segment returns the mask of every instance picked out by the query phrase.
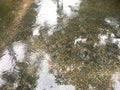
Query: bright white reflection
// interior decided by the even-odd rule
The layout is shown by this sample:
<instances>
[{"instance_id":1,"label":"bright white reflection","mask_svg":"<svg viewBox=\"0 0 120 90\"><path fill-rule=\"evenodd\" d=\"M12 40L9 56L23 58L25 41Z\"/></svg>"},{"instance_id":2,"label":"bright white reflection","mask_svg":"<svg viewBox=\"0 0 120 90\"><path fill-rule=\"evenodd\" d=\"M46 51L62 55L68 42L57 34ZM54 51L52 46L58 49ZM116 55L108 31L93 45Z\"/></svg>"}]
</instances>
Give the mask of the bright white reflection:
<instances>
[{"instance_id":1,"label":"bright white reflection","mask_svg":"<svg viewBox=\"0 0 120 90\"><path fill-rule=\"evenodd\" d=\"M17 61L20 62L24 59L25 55L25 51L26 45L23 43L19 41L20 42L15 42L10 46L6 47L6 49L4 51L2 55L3 55L0 59L0 76L4 75L3 74L3 72L7 71L8 72L12 72L15 66L15 62ZM3 84L1 83L5 81L1 79L3 78L1 77L0 77L0 86Z\"/></svg>"},{"instance_id":2,"label":"bright white reflection","mask_svg":"<svg viewBox=\"0 0 120 90\"><path fill-rule=\"evenodd\" d=\"M107 42L108 38L108 34L104 34L104 35L99 34L98 38L99 38L100 41L99 42L100 45L105 45Z\"/></svg>"},{"instance_id":3,"label":"bright white reflection","mask_svg":"<svg viewBox=\"0 0 120 90\"><path fill-rule=\"evenodd\" d=\"M99 40L99 44L97 45L107 45L105 44L109 41L107 40L110 40L110 42L115 44L119 47L117 48L120 48L120 39L115 37L116 36L112 33L109 33L105 34L99 34L98 36Z\"/></svg>"},{"instance_id":4,"label":"bright white reflection","mask_svg":"<svg viewBox=\"0 0 120 90\"><path fill-rule=\"evenodd\" d=\"M57 24L57 7L55 3L51 0L39 0L41 1L37 0L40 1L36 3L38 6L37 10L36 8L37 13L38 13L36 17L36 21L34 25L36 27L34 28L33 29L33 35L39 36L40 35L39 30L41 26L46 26L46 25L50 27Z\"/></svg>"},{"instance_id":5,"label":"bright white reflection","mask_svg":"<svg viewBox=\"0 0 120 90\"><path fill-rule=\"evenodd\" d=\"M24 42L19 41L18 42L14 42L13 45L13 50L16 57L17 61L22 62L24 59L25 57L26 47L27 49L26 44L22 43Z\"/></svg>"},{"instance_id":6,"label":"bright white reflection","mask_svg":"<svg viewBox=\"0 0 120 90\"><path fill-rule=\"evenodd\" d=\"M39 36L40 35L39 31L39 27L35 27L33 31L33 36Z\"/></svg>"},{"instance_id":7,"label":"bright white reflection","mask_svg":"<svg viewBox=\"0 0 120 90\"><path fill-rule=\"evenodd\" d=\"M117 44L120 49L120 38L115 38L115 36L112 32L111 36L112 40L112 44L113 43Z\"/></svg>"},{"instance_id":8,"label":"bright white reflection","mask_svg":"<svg viewBox=\"0 0 120 90\"><path fill-rule=\"evenodd\" d=\"M76 44L82 42L80 43L85 43L87 39L88 38L81 38L81 35L79 38L75 39L74 44L75 46Z\"/></svg>"},{"instance_id":9,"label":"bright white reflection","mask_svg":"<svg viewBox=\"0 0 120 90\"><path fill-rule=\"evenodd\" d=\"M112 78L113 82L113 89L116 90L120 90L120 72L115 72L117 73L113 74Z\"/></svg>"},{"instance_id":10,"label":"bright white reflection","mask_svg":"<svg viewBox=\"0 0 120 90\"><path fill-rule=\"evenodd\" d=\"M63 0L63 12L69 16L72 15L72 11L77 10L78 10L79 6L79 4L83 1L79 0Z\"/></svg>"},{"instance_id":11,"label":"bright white reflection","mask_svg":"<svg viewBox=\"0 0 120 90\"><path fill-rule=\"evenodd\" d=\"M38 8L36 8L37 13L36 20L36 21L34 25L33 32L33 36L39 36L40 34L39 29L40 31L41 27L46 27L51 29L49 30L53 29L54 29L54 28L58 23L58 19L59 17L62 18L64 17L63 16L71 17L72 15L73 14L74 14L73 16L75 16L75 13L74 11L78 11L79 6L81 2L81 0L37 0L36 2L36 6L37 4ZM61 23L66 21L63 21L66 20L68 19L66 18L65 18L63 19L65 20L61 21ZM48 31L48 35L50 32L50 36L53 32L54 31L50 31L49 33ZM59 14L64 14L62 15ZM64 24L66 23L62 23Z\"/></svg>"},{"instance_id":12,"label":"bright white reflection","mask_svg":"<svg viewBox=\"0 0 120 90\"><path fill-rule=\"evenodd\" d=\"M0 86L4 84L6 82L2 79L1 75L2 77L3 72L8 71L13 71L14 66L15 65L13 60L12 62L12 56L9 55L10 52L6 49L5 49L2 55L3 55L0 59Z\"/></svg>"},{"instance_id":13,"label":"bright white reflection","mask_svg":"<svg viewBox=\"0 0 120 90\"><path fill-rule=\"evenodd\" d=\"M39 72L39 78L38 82L37 80L38 84L36 88L36 90L75 90L75 87L71 85L58 85L55 83L55 79L54 75L49 72L50 67L49 64L50 60L50 56L48 54L44 54L44 58L41 63L41 68Z\"/></svg>"},{"instance_id":14,"label":"bright white reflection","mask_svg":"<svg viewBox=\"0 0 120 90\"><path fill-rule=\"evenodd\" d=\"M45 22L46 23L50 25L54 25L57 24L57 7L55 3L51 0L40 0L40 5L39 3L40 7L39 5L37 10L38 14L36 18L36 24L42 24L44 27Z\"/></svg>"},{"instance_id":15,"label":"bright white reflection","mask_svg":"<svg viewBox=\"0 0 120 90\"><path fill-rule=\"evenodd\" d=\"M106 19L105 17L105 22L111 26L115 27L116 28L120 27L119 26L119 23L116 18L112 17L107 17Z\"/></svg>"},{"instance_id":16,"label":"bright white reflection","mask_svg":"<svg viewBox=\"0 0 120 90\"><path fill-rule=\"evenodd\" d=\"M5 51L4 50L3 55L0 59L0 74L2 74L2 72L7 71L11 69L12 70L13 69L13 65L12 56L11 57L9 53L10 53L6 48Z\"/></svg>"}]
</instances>

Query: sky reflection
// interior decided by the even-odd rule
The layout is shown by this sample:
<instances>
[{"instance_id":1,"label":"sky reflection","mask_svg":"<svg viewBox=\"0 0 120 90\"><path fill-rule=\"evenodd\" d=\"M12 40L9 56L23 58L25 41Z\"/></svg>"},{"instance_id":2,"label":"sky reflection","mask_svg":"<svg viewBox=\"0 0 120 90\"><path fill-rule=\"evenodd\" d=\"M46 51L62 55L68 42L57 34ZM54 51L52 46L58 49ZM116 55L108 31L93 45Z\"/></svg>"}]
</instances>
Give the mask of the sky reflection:
<instances>
[{"instance_id":1,"label":"sky reflection","mask_svg":"<svg viewBox=\"0 0 120 90\"><path fill-rule=\"evenodd\" d=\"M41 1L37 0L39 1L37 2L36 3L38 7L39 8L34 9L37 11L36 21L34 25L33 32L33 36L38 36L40 35L40 31L39 31L42 27L49 28L48 33L48 35L52 35L55 31L54 32L54 27L55 29L59 21L59 18L63 18L65 19L59 23L67 24L66 23L66 21L63 21L68 19L66 18L69 17L69 18L73 16L71 15L76 16L74 11L77 10L78 10L79 5L81 2L81 0L57 0L59 1L55 0L57 1L49 0L39 0ZM64 16L68 16L66 17L64 18Z\"/></svg>"},{"instance_id":2,"label":"sky reflection","mask_svg":"<svg viewBox=\"0 0 120 90\"><path fill-rule=\"evenodd\" d=\"M39 89L44 90L75 90L75 87L72 85L58 85L55 80L55 76L52 74L51 74L49 70L50 70L50 64L49 66L50 58L50 57L47 53L46 55L45 53L44 58L42 61L40 67L41 65L39 73L39 78L37 82L38 82L38 84L36 88L36 90L41 90Z\"/></svg>"}]
</instances>

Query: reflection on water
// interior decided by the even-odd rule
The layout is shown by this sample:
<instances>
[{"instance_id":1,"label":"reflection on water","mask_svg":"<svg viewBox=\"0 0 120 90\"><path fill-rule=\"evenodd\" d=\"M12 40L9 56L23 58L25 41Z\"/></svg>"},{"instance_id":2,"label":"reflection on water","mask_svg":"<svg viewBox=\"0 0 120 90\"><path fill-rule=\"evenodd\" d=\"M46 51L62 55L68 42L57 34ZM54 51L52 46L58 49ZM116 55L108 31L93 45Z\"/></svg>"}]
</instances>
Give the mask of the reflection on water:
<instances>
[{"instance_id":1,"label":"reflection on water","mask_svg":"<svg viewBox=\"0 0 120 90\"><path fill-rule=\"evenodd\" d=\"M112 78L113 82L113 84L114 90L119 90L120 88L120 73L119 72L115 72L117 73L113 74Z\"/></svg>"},{"instance_id":2,"label":"reflection on water","mask_svg":"<svg viewBox=\"0 0 120 90\"><path fill-rule=\"evenodd\" d=\"M120 88L119 73L113 73L120 68L119 64L120 62L120 38L119 15L118 11L120 11L116 6L119 0L110 1L112 0L52 0L36 0L35 5L36 3L36 8L33 9L37 12L36 19L32 29L32 35L25 40L18 41L14 42L10 45L9 45L4 49L0 59L0 82L1 90L119 90ZM26 37L29 34L25 33Z\"/></svg>"},{"instance_id":3,"label":"reflection on water","mask_svg":"<svg viewBox=\"0 0 120 90\"><path fill-rule=\"evenodd\" d=\"M16 58L16 61L17 59L20 63L21 62L25 59L25 55L27 47L27 45L20 41L16 42L15 42L12 44L13 52L11 50L11 54L12 52L13 54Z\"/></svg>"},{"instance_id":4,"label":"reflection on water","mask_svg":"<svg viewBox=\"0 0 120 90\"><path fill-rule=\"evenodd\" d=\"M74 10L76 10L76 11L80 9L78 9L80 2L81 4L81 0L73 0L75 1L71 0L61 0L63 5L63 12L68 16L70 16L75 13Z\"/></svg>"},{"instance_id":5,"label":"reflection on water","mask_svg":"<svg viewBox=\"0 0 120 90\"><path fill-rule=\"evenodd\" d=\"M38 32L39 34L39 30L41 27L42 26L49 25L47 26L51 25L49 26L53 25L52 26L56 24L57 24L57 11L56 13L57 9L56 4L54 4L54 2L50 0L41 0L43 1L39 0L41 1L37 0L39 1L37 2L38 8L36 10L38 14L36 17L36 22L34 26L35 26L35 29L33 31L33 35L39 35Z\"/></svg>"},{"instance_id":6,"label":"reflection on water","mask_svg":"<svg viewBox=\"0 0 120 90\"><path fill-rule=\"evenodd\" d=\"M14 66L14 62L12 62L12 58L9 54L9 51L7 50L5 50L3 54L4 56L3 55L0 59L0 75L1 77L3 73L3 72L8 71L9 71L13 70ZM1 87L5 82L5 80L4 82L0 76L0 85Z\"/></svg>"},{"instance_id":7,"label":"reflection on water","mask_svg":"<svg viewBox=\"0 0 120 90\"><path fill-rule=\"evenodd\" d=\"M41 66L40 70L41 69L39 72L39 78L37 82L38 82L38 84L36 88L36 90L41 90L39 89L44 90L75 90L74 86L70 85L57 85L56 81L55 80L55 76L52 74L51 74L49 70L50 70L50 65L49 64L50 60L50 56L47 54L45 54L40 66Z\"/></svg>"},{"instance_id":8,"label":"reflection on water","mask_svg":"<svg viewBox=\"0 0 120 90\"><path fill-rule=\"evenodd\" d=\"M119 23L116 19L112 17L107 17L109 18L105 18L106 23L110 24L109 25L114 27L117 28L119 27Z\"/></svg>"},{"instance_id":9,"label":"reflection on water","mask_svg":"<svg viewBox=\"0 0 120 90\"><path fill-rule=\"evenodd\" d=\"M16 63L21 62L24 60L25 54L26 45L22 42L20 41L16 42L15 42L10 46L6 47L2 55L3 55L0 59L0 76L2 76L5 72L9 72L9 73L13 72L16 65ZM1 81L2 79L2 77L0 77ZM0 84L3 82L2 80Z\"/></svg>"},{"instance_id":10,"label":"reflection on water","mask_svg":"<svg viewBox=\"0 0 120 90\"><path fill-rule=\"evenodd\" d=\"M38 6L38 8L36 10L38 14L36 17L36 21L34 25L35 27L33 31L33 35L37 35L38 36L40 35L40 31L39 30L44 28L42 27L49 28L48 33L48 35L52 35L54 32L58 31L57 29L65 25L66 23L67 18L69 18L73 15L71 14L74 14L73 16L75 16L75 14L74 9L78 10L79 5L81 2L81 0L73 0L75 1L71 0L72 1L68 0L70 1L66 0L53 0L55 1L49 0L40 0L40 1L38 0L38 2L36 2ZM65 24L61 26L62 23Z\"/></svg>"},{"instance_id":11,"label":"reflection on water","mask_svg":"<svg viewBox=\"0 0 120 90\"><path fill-rule=\"evenodd\" d=\"M85 38L82 39L80 35L80 38L75 39L74 45L75 45L80 42L85 43L87 39Z\"/></svg>"},{"instance_id":12,"label":"reflection on water","mask_svg":"<svg viewBox=\"0 0 120 90\"><path fill-rule=\"evenodd\" d=\"M33 90L35 84L36 90L67 90L67 89L71 90L75 90L75 87L71 85L57 85L55 76L51 73L50 72L50 62L51 62L49 54L48 54L41 50L36 50L38 51L32 50L32 52L26 52L28 51L27 46L29 49L29 45L27 45L20 41L16 42L15 41L12 45L7 47L3 53L3 55L0 60L0 76L1 74L0 81L0 86L2 86L4 88L8 89L8 87L9 87L13 90L14 88L14 90L18 89L22 90L26 89ZM11 76L17 80L12 80L12 78L8 75L12 75L10 74L17 75L18 73L18 76ZM9 86L7 86L11 83L13 83L13 87ZM31 81L27 80L29 77ZM29 84L25 84L25 83L26 82L30 83ZM34 80L36 81L37 83L36 85ZM37 80L34 78L38 78L38 80ZM23 76L24 74L26 76ZM9 77L8 78L8 79L5 78ZM24 81L21 80L26 80ZM6 87L4 86L7 85ZM23 75L21 75L22 73ZM31 76L28 76L29 75ZM26 85L23 85L24 84Z\"/></svg>"},{"instance_id":13,"label":"reflection on water","mask_svg":"<svg viewBox=\"0 0 120 90\"><path fill-rule=\"evenodd\" d=\"M112 43L116 44L118 47L119 49L120 47L120 39L115 37L116 36L112 33L108 33L103 35L99 34L98 36L100 40L99 43L99 44L104 45L109 42Z\"/></svg>"}]
</instances>

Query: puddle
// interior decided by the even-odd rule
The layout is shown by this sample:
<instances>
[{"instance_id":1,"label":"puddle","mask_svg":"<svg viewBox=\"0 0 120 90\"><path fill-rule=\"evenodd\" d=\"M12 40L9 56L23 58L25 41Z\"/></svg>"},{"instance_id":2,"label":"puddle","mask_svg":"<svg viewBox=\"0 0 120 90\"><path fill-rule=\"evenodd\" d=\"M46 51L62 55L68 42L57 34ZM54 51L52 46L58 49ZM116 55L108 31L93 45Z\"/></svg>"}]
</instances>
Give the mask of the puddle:
<instances>
[{"instance_id":1,"label":"puddle","mask_svg":"<svg viewBox=\"0 0 120 90\"><path fill-rule=\"evenodd\" d=\"M119 28L119 19L114 18L116 13L112 11L119 12L116 9L116 5L114 8L113 2L117 1L104 0L100 1L92 0L93 1L85 0L36 0L35 4L36 8L34 7L36 18L35 22L30 30L32 30L32 34L29 37L26 30L24 34L28 37L22 41L18 41L14 42L10 45L6 46L6 47L3 51L2 55L0 59L0 85L2 89L8 90L9 88L12 90L35 90L33 89L40 90L103 90L112 89L109 85L111 77L111 73L113 73L115 67L119 67L120 56L119 53L120 45L120 41L119 37L116 37L116 33ZM118 72L112 75L113 85L114 90L118 90L120 87L119 76ZM103 31L98 29L103 28ZM23 34L22 30L20 35ZM110 15L112 17L106 17ZM23 28L29 28L23 26ZM17 40L19 39L14 39Z\"/></svg>"}]
</instances>

